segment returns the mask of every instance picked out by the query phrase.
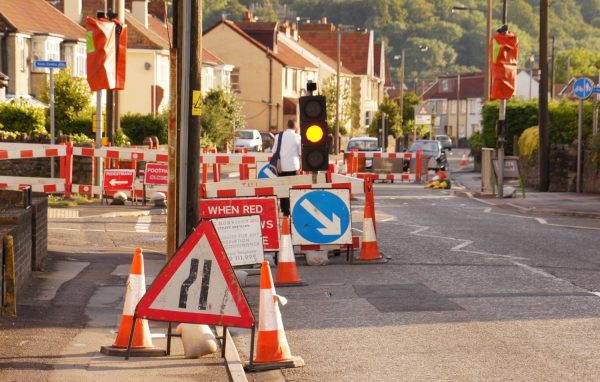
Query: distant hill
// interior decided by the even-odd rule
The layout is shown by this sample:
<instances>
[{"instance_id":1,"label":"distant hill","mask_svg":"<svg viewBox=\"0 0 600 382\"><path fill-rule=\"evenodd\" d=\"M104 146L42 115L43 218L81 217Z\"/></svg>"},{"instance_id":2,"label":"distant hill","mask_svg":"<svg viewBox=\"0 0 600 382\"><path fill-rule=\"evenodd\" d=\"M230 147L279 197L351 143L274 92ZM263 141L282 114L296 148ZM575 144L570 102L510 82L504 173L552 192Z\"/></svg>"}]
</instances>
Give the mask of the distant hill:
<instances>
[{"instance_id":1,"label":"distant hill","mask_svg":"<svg viewBox=\"0 0 600 382\"><path fill-rule=\"evenodd\" d=\"M444 74L482 70L485 58L486 44L485 33L487 0L255 0L250 2L238 0L205 0L205 27L219 20L224 12L229 19L239 18L247 7L251 7L260 20L288 19L294 21L299 17L317 22L325 15L330 23L348 25L375 30L376 39L385 40L392 65L397 66L399 62L392 60L392 56L400 53L403 48L409 49L425 43L430 49L424 53L414 50L406 50L406 77L408 81L416 79L426 80ZM600 0L562 0L550 2L550 35L555 37L555 46L557 54L557 81L563 81L571 75L597 75L596 66L600 61L600 29ZM519 37L520 51L519 66L528 69L531 65L530 59L533 55L533 67L538 62L539 10L539 0L508 0L508 28ZM502 1L494 0L493 21L494 31L501 23ZM462 5L475 9L470 11L451 12L454 5Z\"/></svg>"}]
</instances>

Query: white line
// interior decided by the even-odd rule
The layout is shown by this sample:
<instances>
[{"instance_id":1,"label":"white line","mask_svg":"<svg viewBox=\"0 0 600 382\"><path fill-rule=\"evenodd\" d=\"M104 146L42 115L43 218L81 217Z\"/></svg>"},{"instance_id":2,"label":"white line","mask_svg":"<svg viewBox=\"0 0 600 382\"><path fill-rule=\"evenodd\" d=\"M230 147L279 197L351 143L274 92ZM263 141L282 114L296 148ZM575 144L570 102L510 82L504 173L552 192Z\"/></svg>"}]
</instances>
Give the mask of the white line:
<instances>
[{"instance_id":1,"label":"white line","mask_svg":"<svg viewBox=\"0 0 600 382\"><path fill-rule=\"evenodd\" d=\"M149 232L150 225L151 221L151 216L140 216L138 219L137 223L134 228L136 232Z\"/></svg>"},{"instance_id":2,"label":"white line","mask_svg":"<svg viewBox=\"0 0 600 382\"><path fill-rule=\"evenodd\" d=\"M490 213L492 210L492 208L488 208L490 207L486 208L485 208L483 212L486 213Z\"/></svg>"},{"instance_id":3,"label":"white line","mask_svg":"<svg viewBox=\"0 0 600 382\"><path fill-rule=\"evenodd\" d=\"M566 281L548 273L542 270L519 262L513 261L512 263L529 271L535 274L539 275L556 280L565 281Z\"/></svg>"},{"instance_id":4,"label":"white line","mask_svg":"<svg viewBox=\"0 0 600 382\"><path fill-rule=\"evenodd\" d=\"M541 218L536 218L537 221L541 224L546 225L548 224L546 220Z\"/></svg>"}]
</instances>

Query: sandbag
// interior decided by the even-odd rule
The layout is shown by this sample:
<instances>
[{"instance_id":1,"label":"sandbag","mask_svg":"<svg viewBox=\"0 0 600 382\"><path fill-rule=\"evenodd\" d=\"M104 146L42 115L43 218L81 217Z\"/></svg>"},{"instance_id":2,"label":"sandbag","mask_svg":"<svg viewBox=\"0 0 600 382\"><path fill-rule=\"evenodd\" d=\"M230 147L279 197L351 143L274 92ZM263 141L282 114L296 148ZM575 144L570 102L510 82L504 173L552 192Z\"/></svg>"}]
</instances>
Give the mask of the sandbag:
<instances>
[{"instance_id":1,"label":"sandbag","mask_svg":"<svg viewBox=\"0 0 600 382\"><path fill-rule=\"evenodd\" d=\"M177 326L176 331L177 334L181 335L184 351L185 358L197 358L209 354L215 353L218 349L218 344L216 339L209 326L205 325L182 323Z\"/></svg>"}]
</instances>

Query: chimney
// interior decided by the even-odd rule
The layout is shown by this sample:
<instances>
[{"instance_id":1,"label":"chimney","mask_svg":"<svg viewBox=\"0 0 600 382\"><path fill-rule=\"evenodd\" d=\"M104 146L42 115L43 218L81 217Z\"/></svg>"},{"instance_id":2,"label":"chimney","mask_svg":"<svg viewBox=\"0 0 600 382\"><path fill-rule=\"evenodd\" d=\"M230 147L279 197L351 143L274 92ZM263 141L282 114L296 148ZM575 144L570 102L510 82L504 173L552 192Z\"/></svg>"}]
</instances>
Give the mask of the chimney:
<instances>
[{"instance_id":1,"label":"chimney","mask_svg":"<svg viewBox=\"0 0 600 382\"><path fill-rule=\"evenodd\" d=\"M244 17L244 21L249 22L253 22L257 21L255 19L252 11L248 10L247 12L246 10Z\"/></svg>"},{"instance_id":2,"label":"chimney","mask_svg":"<svg viewBox=\"0 0 600 382\"><path fill-rule=\"evenodd\" d=\"M132 14L136 20L140 21L147 29L148 27L148 0L133 0L132 3Z\"/></svg>"},{"instance_id":3,"label":"chimney","mask_svg":"<svg viewBox=\"0 0 600 382\"><path fill-rule=\"evenodd\" d=\"M77 24L81 24L82 18L82 0L64 0L63 8L64 12L63 12L66 16Z\"/></svg>"},{"instance_id":4,"label":"chimney","mask_svg":"<svg viewBox=\"0 0 600 382\"><path fill-rule=\"evenodd\" d=\"M328 22L326 21L328 21L326 16L323 16L321 20L321 24L325 24L325 26Z\"/></svg>"}]
</instances>

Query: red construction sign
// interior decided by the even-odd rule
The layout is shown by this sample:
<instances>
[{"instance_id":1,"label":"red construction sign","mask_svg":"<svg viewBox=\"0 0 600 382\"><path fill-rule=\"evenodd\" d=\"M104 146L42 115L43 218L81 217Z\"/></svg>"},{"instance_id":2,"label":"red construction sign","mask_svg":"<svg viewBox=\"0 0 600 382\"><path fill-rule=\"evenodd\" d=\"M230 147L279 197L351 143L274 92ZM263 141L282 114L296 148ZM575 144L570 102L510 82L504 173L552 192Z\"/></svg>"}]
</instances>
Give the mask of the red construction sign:
<instances>
[{"instance_id":1,"label":"red construction sign","mask_svg":"<svg viewBox=\"0 0 600 382\"><path fill-rule=\"evenodd\" d=\"M277 199L276 197L256 197L254 198L231 198L201 199L199 205L200 213L200 217L209 219L214 218L254 215L260 215L262 228L263 242L263 248L266 250L274 251L279 249L279 233Z\"/></svg>"},{"instance_id":2,"label":"red construction sign","mask_svg":"<svg viewBox=\"0 0 600 382\"><path fill-rule=\"evenodd\" d=\"M168 185L168 164L164 163L147 163L145 169L144 184L161 185Z\"/></svg>"},{"instance_id":3,"label":"red construction sign","mask_svg":"<svg viewBox=\"0 0 600 382\"><path fill-rule=\"evenodd\" d=\"M104 178L103 187L104 191L120 191L131 190L133 189L135 174L135 170L131 169L104 169Z\"/></svg>"},{"instance_id":4,"label":"red construction sign","mask_svg":"<svg viewBox=\"0 0 600 382\"><path fill-rule=\"evenodd\" d=\"M250 328L254 325L254 318L241 288L213 225L211 221L202 221L175 255L160 272L146 293L140 300L136 308L136 315L141 318L162 321L184 322L189 323Z\"/></svg>"}]
</instances>

